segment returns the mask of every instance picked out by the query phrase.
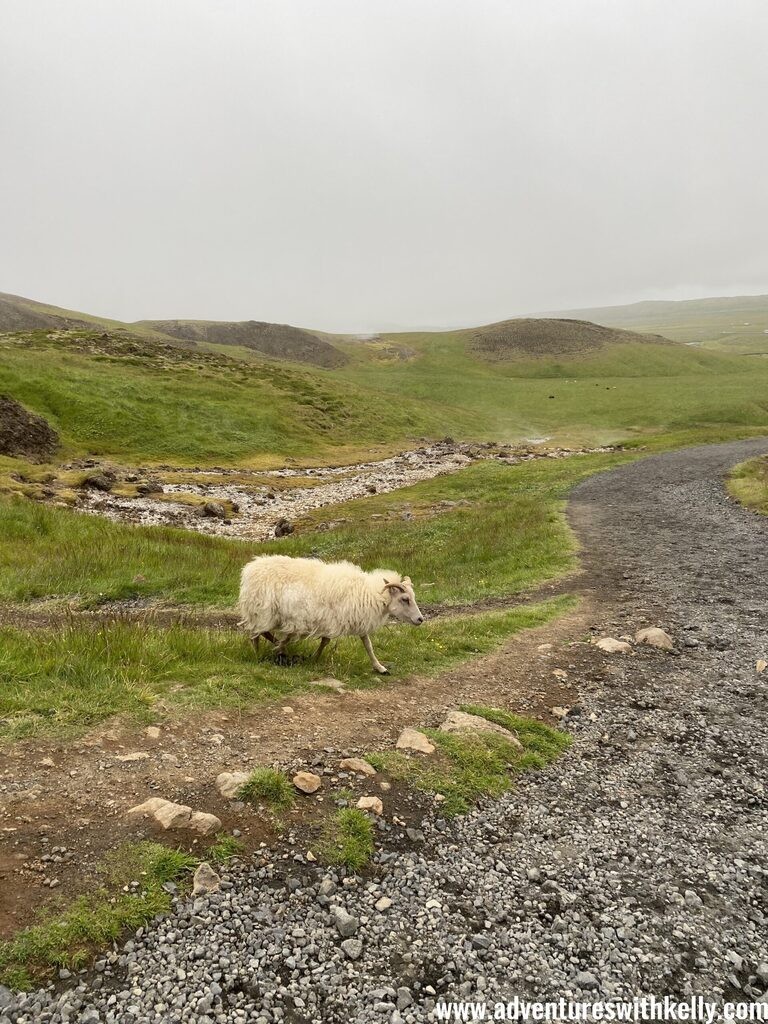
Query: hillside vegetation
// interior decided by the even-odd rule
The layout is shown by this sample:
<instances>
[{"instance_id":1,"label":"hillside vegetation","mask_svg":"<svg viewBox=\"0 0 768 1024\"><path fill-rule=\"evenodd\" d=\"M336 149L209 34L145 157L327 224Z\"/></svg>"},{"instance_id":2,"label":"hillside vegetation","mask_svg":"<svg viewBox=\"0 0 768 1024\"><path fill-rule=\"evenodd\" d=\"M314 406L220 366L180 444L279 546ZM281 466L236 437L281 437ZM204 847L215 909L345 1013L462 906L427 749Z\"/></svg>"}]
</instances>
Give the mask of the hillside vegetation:
<instances>
[{"instance_id":1,"label":"hillside vegetation","mask_svg":"<svg viewBox=\"0 0 768 1024\"><path fill-rule=\"evenodd\" d=\"M768 354L768 295L754 295L675 301L646 301L627 305L563 311L546 315L561 317L576 317L612 327L661 334L677 342L701 344L705 347L737 354L756 353Z\"/></svg>"},{"instance_id":2,"label":"hillside vegetation","mask_svg":"<svg viewBox=\"0 0 768 1024\"><path fill-rule=\"evenodd\" d=\"M463 331L384 334L365 341L333 335L333 344L312 332L256 322L211 324L188 321L149 321L134 326L93 319L93 327L71 327L86 317L21 299L6 304L6 315L52 316L50 328L0 335L0 390L46 418L61 437L64 454L94 454L126 460L182 464L274 464L289 458L305 461L345 461L374 445L409 447L419 438L450 435L465 439L513 441L544 437L556 444L603 444L642 438L652 433L706 428L761 429L768 421L768 359L725 354L581 321L519 319ZM178 338L158 331L158 326L178 332ZM67 330L60 317L72 316Z\"/></svg>"}]
</instances>

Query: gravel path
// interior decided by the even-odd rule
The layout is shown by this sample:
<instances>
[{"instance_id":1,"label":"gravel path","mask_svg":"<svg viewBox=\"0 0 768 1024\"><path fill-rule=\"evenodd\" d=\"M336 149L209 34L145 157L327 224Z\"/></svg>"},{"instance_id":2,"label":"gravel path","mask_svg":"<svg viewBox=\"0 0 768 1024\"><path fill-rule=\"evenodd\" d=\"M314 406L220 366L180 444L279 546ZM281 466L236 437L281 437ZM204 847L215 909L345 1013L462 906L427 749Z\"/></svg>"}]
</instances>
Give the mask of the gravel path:
<instances>
[{"instance_id":1,"label":"gravel path","mask_svg":"<svg viewBox=\"0 0 768 1024\"><path fill-rule=\"evenodd\" d=\"M683 998L693 992L715 999L768 1001L768 871L765 786L768 770L768 672L757 674L755 661L767 657L765 553L768 548L768 520L743 511L725 496L720 478L731 464L768 449L768 441L751 441L656 456L584 482L573 495L571 519L585 547L585 586L604 603L600 631L617 636L651 623L665 626L676 640L673 655L638 647L632 656L592 654L596 662L610 660L609 684L583 682L580 705L567 718L575 746L549 770L522 781L516 792L450 824L425 818L422 841L397 851L398 828L388 824L374 877L342 879L297 857L270 867L234 869L219 894L180 902L172 916L97 964L97 975L62 993L38 992L1 1010L12 1022L249 1022L415 1022L435 1018L435 1000L537 998L629 998L647 993Z\"/></svg>"}]
</instances>

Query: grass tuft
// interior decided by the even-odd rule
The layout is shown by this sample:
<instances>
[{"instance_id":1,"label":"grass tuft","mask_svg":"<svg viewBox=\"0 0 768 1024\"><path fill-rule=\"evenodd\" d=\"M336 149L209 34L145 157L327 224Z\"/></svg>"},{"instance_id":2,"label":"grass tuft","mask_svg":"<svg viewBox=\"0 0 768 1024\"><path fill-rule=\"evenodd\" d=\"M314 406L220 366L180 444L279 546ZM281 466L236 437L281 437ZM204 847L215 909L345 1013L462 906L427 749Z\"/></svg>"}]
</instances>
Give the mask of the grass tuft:
<instances>
[{"instance_id":1,"label":"grass tuft","mask_svg":"<svg viewBox=\"0 0 768 1024\"><path fill-rule=\"evenodd\" d=\"M358 872L368 864L374 851L374 827L371 821L363 811L352 808L345 808L338 811L327 823L321 846L321 855L329 864L346 867L353 871Z\"/></svg>"},{"instance_id":2,"label":"grass tuft","mask_svg":"<svg viewBox=\"0 0 768 1024\"><path fill-rule=\"evenodd\" d=\"M449 734L434 730L425 730L436 746L436 753L427 757L409 757L399 752L367 754L366 758L379 770L418 789L444 797L439 809L444 816L452 816L465 813L482 798L499 796L511 788L515 775L525 770L542 768L570 746L570 737L534 720L511 714L502 710L467 704L460 709L468 713L478 715L514 731L523 746L523 752L502 736L490 733Z\"/></svg>"},{"instance_id":3,"label":"grass tuft","mask_svg":"<svg viewBox=\"0 0 768 1024\"><path fill-rule=\"evenodd\" d=\"M209 848L207 852L208 858L218 864L226 863L229 860L242 854L245 849L245 845L241 840L234 836L222 833L217 836L215 841Z\"/></svg>"},{"instance_id":4,"label":"grass tuft","mask_svg":"<svg viewBox=\"0 0 768 1024\"><path fill-rule=\"evenodd\" d=\"M764 455L739 464L732 470L727 482L728 491L744 506L757 512L768 515L768 455Z\"/></svg>"},{"instance_id":5,"label":"grass tuft","mask_svg":"<svg viewBox=\"0 0 768 1024\"><path fill-rule=\"evenodd\" d=\"M295 801L295 793L292 783L285 773L277 769L262 767L254 770L240 789L238 795L241 799L253 802L261 801L277 812L289 809Z\"/></svg>"}]
</instances>

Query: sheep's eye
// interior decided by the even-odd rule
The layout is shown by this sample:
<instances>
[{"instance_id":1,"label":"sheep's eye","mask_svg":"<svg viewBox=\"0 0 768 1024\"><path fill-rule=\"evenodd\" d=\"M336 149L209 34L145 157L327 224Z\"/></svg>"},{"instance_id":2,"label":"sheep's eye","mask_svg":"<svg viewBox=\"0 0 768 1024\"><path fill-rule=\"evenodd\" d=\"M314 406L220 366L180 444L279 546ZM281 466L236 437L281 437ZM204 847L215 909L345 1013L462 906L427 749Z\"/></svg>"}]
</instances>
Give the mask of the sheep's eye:
<instances>
[{"instance_id":1,"label":"sheep's eye","mask_svg":"<svg viewBox=\"0 0 768 1024\"><path fill-rule=\"evenodd\" d=\"M410 598L407 596L403 596L401 600L402 600L402 602L406 604L410 604Z\"/></svg>"}]
</instances>

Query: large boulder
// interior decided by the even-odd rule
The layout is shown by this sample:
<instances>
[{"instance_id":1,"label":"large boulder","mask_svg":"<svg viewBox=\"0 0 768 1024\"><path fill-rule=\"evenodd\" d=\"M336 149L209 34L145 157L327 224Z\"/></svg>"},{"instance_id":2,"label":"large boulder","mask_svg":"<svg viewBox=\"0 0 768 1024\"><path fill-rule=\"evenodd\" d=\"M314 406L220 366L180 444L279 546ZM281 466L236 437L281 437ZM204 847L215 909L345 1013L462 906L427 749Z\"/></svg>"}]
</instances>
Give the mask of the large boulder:
<instances>
[{"instance_id":1,"label":"large boulder","mask_svg":"<svg viewBox=\"0 0 768 1024\"><path fill-rule=\"evenodd\" d=\"M25 458L35 461L47 461L53 456L59 444L59 436L43 417L31 412L7 394L1 394L0 399L0 455Z\"/></svg>"}]
</instances>

